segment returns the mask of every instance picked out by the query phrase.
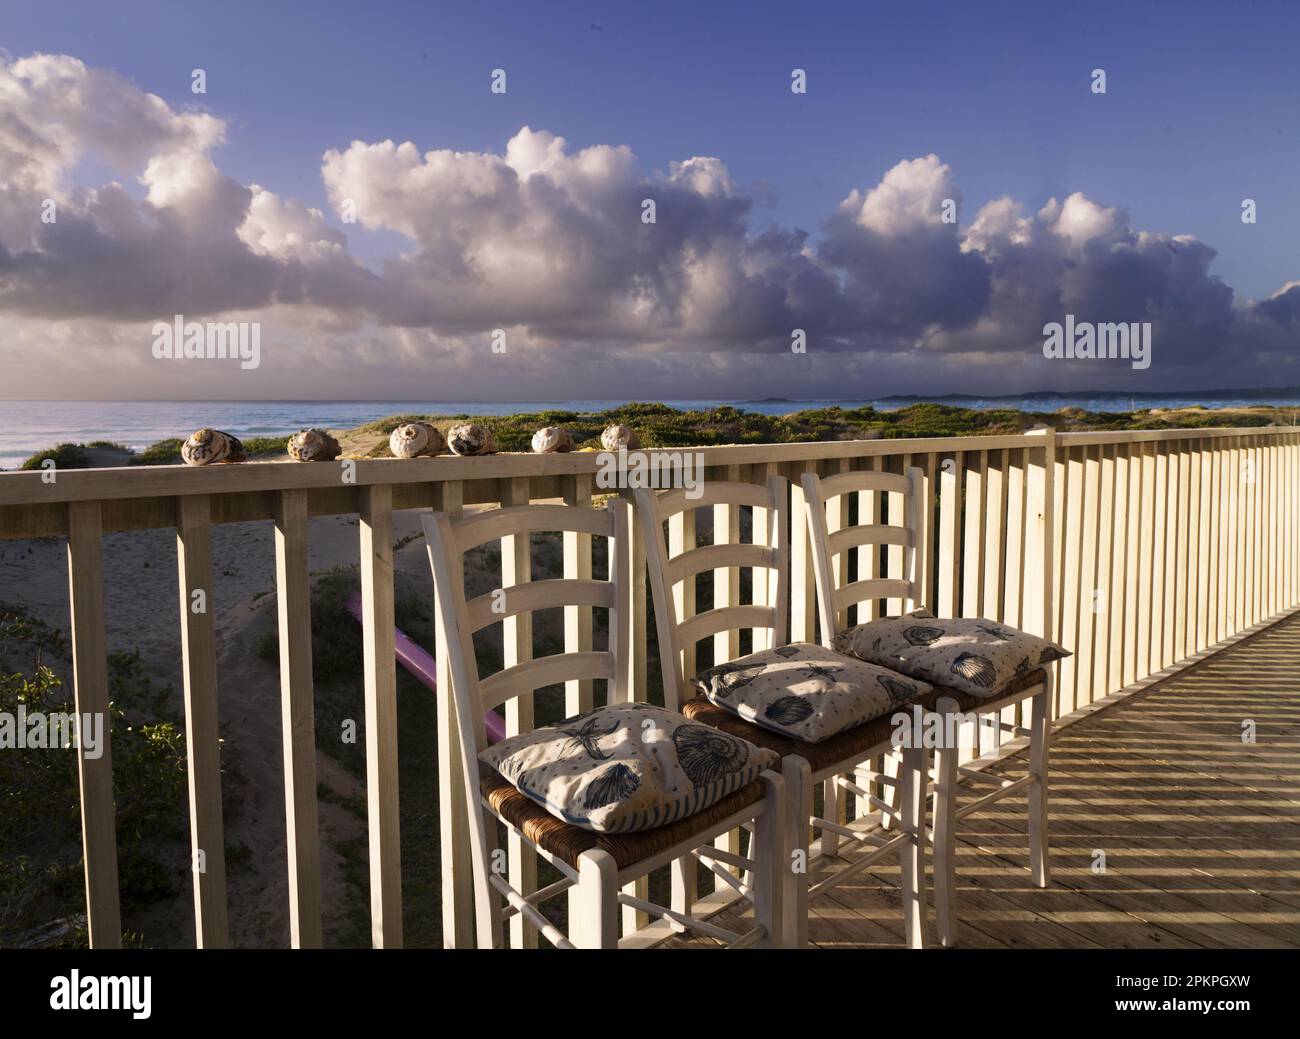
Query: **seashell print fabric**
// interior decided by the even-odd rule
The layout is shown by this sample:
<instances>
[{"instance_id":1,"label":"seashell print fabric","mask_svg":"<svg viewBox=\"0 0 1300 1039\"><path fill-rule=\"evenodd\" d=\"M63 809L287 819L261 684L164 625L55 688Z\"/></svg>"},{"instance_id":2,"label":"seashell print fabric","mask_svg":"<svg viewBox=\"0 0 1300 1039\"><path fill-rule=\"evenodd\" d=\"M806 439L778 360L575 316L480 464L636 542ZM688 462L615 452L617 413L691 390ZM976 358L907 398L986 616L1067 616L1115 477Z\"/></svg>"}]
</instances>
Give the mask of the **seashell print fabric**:
<instances>
[{"instance_id":1,"label":"seashell print fabric","mask_svg":"<svg viewBox=\"0 0 1300 1039\"><path fill-rule=\"evenodd\" d=\"M1012 680L1071 654L1059 645L1017 629L979 618L937 619L924 608L901 617L868 622L836 635L834 645L840 652L893 669L908 676L955 689L980 698L993 697Z\"/></svg>"},{"instance_id":2,"label":"seashell print fabric","mask_svg":"<svg viewBox=\"0 0 1300 1039\"><path fill-rule=\"evenodd\" d=\"M886 668L805 642L763 651L705 670L693 682L708 700L750 722L807 743L819 743L843 731L888 714L931 690L931 685L898 674Z\"/></svg>"},{"instance_id":3,"label":"seashell print fabric","mask_svg":"<svg viewBox=\"0 0 1300 1039\"><path fill-rule=\"evenodd\" d=\"M777 760L777 755L745 740L696 723L663 708L638 703L606 706L496 743L478 755L481 760L560 820L595 832L622 833L653 829L695 814L750 783Z\"/></svg>"}]
</instances>

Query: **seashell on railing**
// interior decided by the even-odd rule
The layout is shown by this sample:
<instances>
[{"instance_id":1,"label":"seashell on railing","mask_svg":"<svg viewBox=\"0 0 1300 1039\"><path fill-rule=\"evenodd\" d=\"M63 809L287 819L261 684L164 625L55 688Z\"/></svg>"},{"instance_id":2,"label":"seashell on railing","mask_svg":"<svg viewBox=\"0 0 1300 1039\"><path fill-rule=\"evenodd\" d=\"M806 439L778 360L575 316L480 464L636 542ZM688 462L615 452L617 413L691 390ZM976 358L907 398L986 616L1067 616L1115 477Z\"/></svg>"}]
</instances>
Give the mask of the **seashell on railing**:
<instances>
[{"instance_id":1,"label":"seashell on railing","mask_svg":"<svg viewBox=\"0 0 1300 1039\"><path fill-rule=\"evenodd\" d=\"M534 435L531 442L532 450L536 453L555 453L570 452L574 450L574 439L567 429L557 426L548 426L537 431Z\"/></svg>"},{"instance_id":2,"label":"seashell on railing","mask_svg":"<svg viewBox=\"0 0 1300 1039\"><path fill-rule=\"evenodd\" d=\"M231 434L205 427L192 434L181 446L181 456L184 463L193 466L245 462L246 456L242 442Z\"/></svg>"},{"instance_id":3,"label":"seashell on railing","mask_svg":"<svg viewBox=\"0 0 1300 1039\"><path fill-rule=\"evenodd\" d=\"M330 461L338 458L341 453L341 448L338 441L326 431L318 429L305 429L295 434L288 440L287 451L292 460L301 462Z\"/></svg>"},{"instance_id":4,"label":"seashell on railing","mask_svg":"<svg viewBox=\"0 0 1300 1039\"><path fill-rule=\"evenodd\" d=\"M475 423L467 423L452 427L448 434L448 444L453 453L460 456L474 456L494 454L497 450L495 438L490 429Z\"/></svg>"},{"instance_id":5,"label":"seashell on railing","mask_svg":"<svg viewBox=\"0 0 1300 1039\"><path fill-rule=\"evenodd\" d=\"M605 428L600 437L602 448L608 451L617 451L620 447L631 451L641 447L638 435L628 426L620 424L611 424Z\"/></svg>"},{"instance_id":6,"label":"seashell on railing","mask_svg":"<svg viewBox=\"0 0 1300 1039\"><path fill-rule=\"evenodd\" d=\"M393 456L400 458L408 458L439 455L447 449L446 441L440 431L430 423L416 421L398 426L390 435L389 445Z\"/></svg>"}]
</instances>

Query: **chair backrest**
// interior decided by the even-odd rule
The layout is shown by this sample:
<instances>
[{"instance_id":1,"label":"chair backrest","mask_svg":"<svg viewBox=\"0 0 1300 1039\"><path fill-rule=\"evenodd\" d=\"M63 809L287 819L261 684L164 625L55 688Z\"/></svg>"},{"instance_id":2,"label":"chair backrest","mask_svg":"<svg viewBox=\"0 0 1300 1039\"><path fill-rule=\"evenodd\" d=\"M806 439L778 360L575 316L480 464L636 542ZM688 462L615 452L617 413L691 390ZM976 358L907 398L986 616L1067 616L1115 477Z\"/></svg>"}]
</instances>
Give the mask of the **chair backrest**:
<instances>
[{"instance_id":1,"label":"chair backrest","mask_svg":"<svg viewBox=\"0 0 1300 1039\"><path fill-rule=\"evenodd\" d=\"M539 688L583 678L609 680L609 702L625 702L629 698L630 618L630 569L627 556L631 546L630 507L626 501L613 499L604 510L563 505L529 505L508 507L452 518L443 513L425 514L423 522L435 586L438 613L443 625L462 753L473 804L478 802L477 755L487 747L484 713ZM609 580L571 579L531 580L465 600L464 557L469 550L505 536L527 536L537 532L574 532L609 538ZM472 635L511 616L567 606L609 608L609 650L597 652L566 652L528 660L483 677L479 672Z\"/></svg>"},{"instance_id":2,"label":"chair backrest","mask_svg":"<svg viewBox=\"0 0 1300 1039\"><path fill-rule=\"evenodd\" d=\"M847 617L849 607L882 599L900 599L907 611L924 604L923 563L925 549L922 505L925 493L925 473L914 466L905 475L876 471L850 471L823 478L809 472L802 475L806 518L811 543L821 625L821 643L828 648ZM863 492L896 496L888 512L888 523L861 523L831 531L827 508L838 508L841 496ZM902 549L902 572L900 577L866 576L839 586L836 577L847 574L847 552L861 548L878 551L881 546L896 546ZM884 515L886 509L872 509L872 516ZM837 566L835 557L843 557Z\"/></svg>"},{"instance_id":3,"label":"chair backrest","mask_svg":"<svg viewBox=\"0 0 1300 1039\"><path fill-rule=\"evenodd\" d=\"M676 710L683 701L686 681L695 676L684 674L683 653L711 635L747 629L766 630L772 647L786 645L789 556L787 524L788 480L774 475L764 484L712 480L699 488L655 491L643 489L635 490L637 521L644 539L659 642L666 707ZM680 513L714 505L747 506L767 511L764 525L754 524L752 543L717 543L700 547L685 544L675 556L670 557L663 526ZM753 568L754 604L726 604L688 617L682 605L686 598L673 593L677 585L693 581L699 572Z\"/></svg>"}]
</instances>

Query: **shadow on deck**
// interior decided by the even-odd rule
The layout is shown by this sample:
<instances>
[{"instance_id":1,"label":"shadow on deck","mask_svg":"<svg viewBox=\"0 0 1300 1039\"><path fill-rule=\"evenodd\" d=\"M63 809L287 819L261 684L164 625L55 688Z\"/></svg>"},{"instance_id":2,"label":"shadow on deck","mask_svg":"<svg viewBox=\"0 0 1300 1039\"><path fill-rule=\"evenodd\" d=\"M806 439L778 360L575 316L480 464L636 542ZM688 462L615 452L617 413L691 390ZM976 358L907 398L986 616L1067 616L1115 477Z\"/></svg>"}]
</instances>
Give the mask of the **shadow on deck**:
<instances>
[{"instance_id":1,"label":"shadow on deck","mask_svg":"<svg viewBox=\"0 0 1300 1039\"><path fill-rule=\"evenodd\" d=\"M960 946L971 948L1300 948L1300 612L1186 670L1063 728L1052 744L1050 806L1053 883L1045 890L1029 884L1024 798L1008 798L959 822L957 909ZM885 863L814 902L809 937L819 947L902 947L897 866ZM1014 779L1025 772L1022 754L992 764L991 771ZM1242 743L1243 722L1255 722L1255 744Z\"/></svg>"}]
</instances>

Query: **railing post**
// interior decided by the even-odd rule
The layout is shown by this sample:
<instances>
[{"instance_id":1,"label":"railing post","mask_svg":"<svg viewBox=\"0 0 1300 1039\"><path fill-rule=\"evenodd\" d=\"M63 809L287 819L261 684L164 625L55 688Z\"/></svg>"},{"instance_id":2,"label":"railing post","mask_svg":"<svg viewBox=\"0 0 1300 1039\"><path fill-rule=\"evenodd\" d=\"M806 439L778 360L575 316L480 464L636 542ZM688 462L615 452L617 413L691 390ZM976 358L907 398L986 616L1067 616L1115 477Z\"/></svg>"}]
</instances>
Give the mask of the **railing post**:
<instances>
[{"instance_id":1,"label":"railing post","mask_svg":"<svg viewBox=\"0 0 1300 1039\"><path fill-rule=\"evenodd\" d=\"M75 709L78 720L78 761L88 934L91 948L121 948L121 929L110 735L111 726L107 672L107 647L104 612L101 513L98 501L77 501L69 504L67 559L70 595ZM103 718L101 754L93 759L86 757L81 727L87 715Z\"/></svg>"},{"instance_id":2,"label":"railing post","mask_svg":"<svg viewBox=\"0 0 1300 1039\"><path fill-rule=\"evenodd\" d=\"M190 812L197 947L218 948L229 945L221 785L211 554L210 498L206 495L190 495L177 499L177 534Z\"/></svg>"},{"instance_id":3,"label":"railing post","mask_svg":"<svg viewBox=\"0 0 1300 1039\"><path fill-rule=\"evenodd\" d=\"M367 778L367 807L369 842L372 943L375 948L400 948L402 944L402 910L398 781L392 519L392 487L385 485L363 486L360 496L360 543Z\"/></svg>"},{"instance_id":4,"label":"railing post","mask_svg":"<svg viewBox=\"0 0 1300 1039\"><path fill-rule=\"evenodd\" d=\"M319 832L315 759L316 753L308 549L307 491L299 489L279 491L276 507L275 533L281 703L291 944L295 948L319 948L322 944Z\"/></svg>"}]
</instances>

